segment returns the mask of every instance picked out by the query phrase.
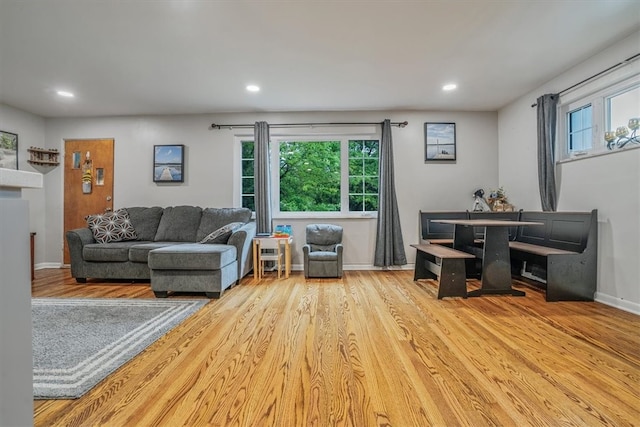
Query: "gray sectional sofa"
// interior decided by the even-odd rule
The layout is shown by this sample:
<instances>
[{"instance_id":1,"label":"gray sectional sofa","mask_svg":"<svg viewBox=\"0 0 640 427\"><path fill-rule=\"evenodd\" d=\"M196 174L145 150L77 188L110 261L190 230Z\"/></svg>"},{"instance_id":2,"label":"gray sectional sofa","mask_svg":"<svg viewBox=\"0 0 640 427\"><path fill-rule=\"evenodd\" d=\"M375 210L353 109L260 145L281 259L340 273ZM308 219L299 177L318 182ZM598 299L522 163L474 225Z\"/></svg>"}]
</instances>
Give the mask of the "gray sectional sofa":
<instances>
[{"instance_id":1,"label":"gray sectional sofa","mask_svg":"<svg viewBox=\"0 0 640 427\"><path fill-rule=\"evenodd\" d=\"M165 297L169 291L203 291L210 297L219 297L226 288L235 284L252 270L252 256L251 245L257 226L251 220L251 210L242 208L202 208L195 206L176 206L172 207L134 207L121 209L107 219L105 214L89 218L89 227L68 231L66 235L71 259L71 273L78 283L85 283L87 278L129 280L151 280L152 289L158 297ZM109 226L109 218L117 217L121 227L124 222L130 232L113 237ZM106 226L100 232L92 220L97 218ZM198 243L208 238L210 243ZM217 231L227 232L219 237Z\"/></svg>"}]
</instances>

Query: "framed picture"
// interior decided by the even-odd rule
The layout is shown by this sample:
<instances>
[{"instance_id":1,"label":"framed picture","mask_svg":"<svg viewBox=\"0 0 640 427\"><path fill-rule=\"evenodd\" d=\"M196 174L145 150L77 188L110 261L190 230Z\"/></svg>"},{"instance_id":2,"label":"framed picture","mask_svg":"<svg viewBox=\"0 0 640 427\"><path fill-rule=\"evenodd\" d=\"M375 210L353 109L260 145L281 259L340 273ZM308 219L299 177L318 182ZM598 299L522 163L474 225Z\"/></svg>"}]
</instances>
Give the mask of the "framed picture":
<instances>
[{"instance_id":1,"label":"framed picture","mask_svg":"<svg viewBox=\"0 0 640 427\"><path fill-rule=\"evenodd\" d=\"M424 123L425 141L425 162L430 161L456 161L456 138L455 123Z\"/></svg>"},{"instance_id":2,"label":"framed picture","mask_svg":"<svg viewBox=\"0 0 640 427\"><path fill-rule=\"evenodd\" d=\"M72 168L75 169L80 169L81 163L81 153L78 151L72 153L72 159L73 163Z\"/></svg>"},{"instance_id":3,"label":"framed picture","mask_svg":"<svg viewBox=\"0 0 640 427\"><path fill-rule=\"evenodd\" d=\"M184 145L154 145L153 182L184 182Z\"/></svg>"},{"instance_id":4,"label":"framed picture","mask_svg":"<svg viewBox=\"0 0 640 427\"><path fill-rule=\"evenodd\" d=\"M18 135L10 132L0 131L0 168L13 169L18 170Z\"/></svg>"}]
</instances>

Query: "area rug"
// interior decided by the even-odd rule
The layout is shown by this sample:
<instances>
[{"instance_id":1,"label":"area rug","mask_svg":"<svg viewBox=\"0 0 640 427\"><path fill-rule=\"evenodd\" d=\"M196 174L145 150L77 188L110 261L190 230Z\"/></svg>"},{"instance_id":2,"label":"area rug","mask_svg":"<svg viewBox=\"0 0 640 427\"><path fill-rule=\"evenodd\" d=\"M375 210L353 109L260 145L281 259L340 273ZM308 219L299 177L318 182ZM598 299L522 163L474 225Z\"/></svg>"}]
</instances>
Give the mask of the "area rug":
<instances>
[{"instance_id":1,"label":"area rug","mask_svg":"<svg viewBox=\"0 0 640 427\"><path fill-rule=\"evenodd\" d=\"M80 397L110 374L205 305L209 300L79 299L32 298L33 344L33 390L35 399L74 399Z\"/></svg>"}]
</instances>

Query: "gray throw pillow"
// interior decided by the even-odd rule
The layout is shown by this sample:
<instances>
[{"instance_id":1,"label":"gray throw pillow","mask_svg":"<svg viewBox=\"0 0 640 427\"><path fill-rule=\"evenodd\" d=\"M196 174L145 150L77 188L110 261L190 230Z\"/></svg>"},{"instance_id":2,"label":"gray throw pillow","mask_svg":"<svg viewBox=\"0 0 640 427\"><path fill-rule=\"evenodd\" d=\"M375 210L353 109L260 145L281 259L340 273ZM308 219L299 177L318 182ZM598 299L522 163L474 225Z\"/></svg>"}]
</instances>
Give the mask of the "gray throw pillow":
<instances>
[{"instance_id":1,"label":"gray throw pillow","mask_svg":"<svg viewBox=\"0 0 640 427\"><path fill-rule=\"evenodd\" d=\"M246 223L250 221L252 213L250 209L244 208L208 208L203 209L202 216L197 233L195 241L199 241L205 238L207 235L225 225L234 222L239 222Z\"/></svg>"},{"instance_id":2,"label":"gray throw pillow","mask_svg":"<svg viewBox=\"0 0 640 427\"><path fill-rule=\"evenodd\" d=\"M241 222L234 222L223 226L212 232L198 243L205 244L226 244L228 240L234 231L245 224Z\"/></svg>"},{"instance_id":3,"label":"gray throw pillow","mask_svg":"<svg viewBox=\"0 0 640 427\"><path fill-rule=\"evenodd\" d=\"M95 240L99 243L104 243L124 241L137 239L137 234L130 221L129 215L125 209L121 209L115 211L102 214L90 215L86 217L87 223L93 234Z\"/></svg>"}]
</instances>

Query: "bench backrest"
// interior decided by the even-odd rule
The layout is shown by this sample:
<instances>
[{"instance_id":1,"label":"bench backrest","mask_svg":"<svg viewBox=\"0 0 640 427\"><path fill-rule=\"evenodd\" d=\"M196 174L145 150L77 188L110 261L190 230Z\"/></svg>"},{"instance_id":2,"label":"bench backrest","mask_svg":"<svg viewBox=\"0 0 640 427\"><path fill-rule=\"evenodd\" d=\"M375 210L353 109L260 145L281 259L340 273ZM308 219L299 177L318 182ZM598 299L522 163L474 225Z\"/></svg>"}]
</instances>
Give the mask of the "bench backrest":
<instances>
[{"instance_id":1,"label":"bench backrest","mask_svg":"<svg viewBox=\"0 0 640 427\"><path fill-rule=\"evenodd\" d=\"M422 240L437 239L453 239L454 229L455 225L431 222L435 219L468 219L468 215L466 211L420 211L419 218L420 236Z\"/></svg>"},{"instance_id":2,"label":"bench backrest","mask_svg":"<svg viewBox=\"0 0 640 427\"><path fill-rule=\"evenodd\" d=\"M525 211L521 212L520 219L522 221L542 222L545 225L520 226L517 233L516 240L522 242L581 253L586 249L592 227L596 230L597 222L597 210L595 209L591 212L541 212Z\"/></svg>"},{"instance_id":3,"label":"bench backrest","mask_svg":"<svg viewBox=\"0 0 640 427\"><path fill-rule=\"evenodd\" d=\"M480 219L485 220L489 219L494 220L502 220L519 221L521 211L501 212L503 211L495 212L477 212L469 211L469 219ZM484 239L485 227L474 227L475 239ZM517 225L508 228L509 236L509 240L515 240L517 233Z\"/></svg>"}]
</instances>

